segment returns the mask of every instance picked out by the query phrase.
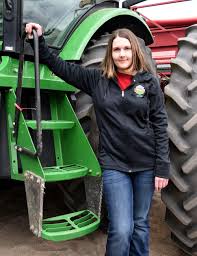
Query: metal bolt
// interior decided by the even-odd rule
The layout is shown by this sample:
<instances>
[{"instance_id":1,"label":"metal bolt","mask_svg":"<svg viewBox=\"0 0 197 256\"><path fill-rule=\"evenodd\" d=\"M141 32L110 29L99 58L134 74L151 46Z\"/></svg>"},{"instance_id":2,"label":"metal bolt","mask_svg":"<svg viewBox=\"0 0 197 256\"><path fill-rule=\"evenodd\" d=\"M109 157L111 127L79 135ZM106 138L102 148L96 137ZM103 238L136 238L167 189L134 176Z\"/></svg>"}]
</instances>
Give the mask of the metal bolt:
<instances>
[{"instance_id":1,"label":"metal bolt","mask_svg":"<svg viewBox=\"0 0 197 256\"><path fill-rule=\"evenodd\" d=\"M15 131L13 129L12 134L15 134Z\"/></svg>"},{"instance_id":2,"label":"metal bolt","mask_svg":"<svg viewBox=\"0 0 197 256\"><path fill-rule=\"evenodd\" d=\"M20 146L18 149L19 152L22 152L22 148Z\"/></svg>"},{"instance_id":3,"label":"metal bolt","mask_svg":"<svg viewBox=\"0 0 197 256\"><path fill-rule=\"evenodd\" d=\"M14 68L13 71L14 73L18 73L18 68Z\"/></svg>"},{"instance_id":4,"label":"metal bolt","mask_svg":"<svg viewBox=\"0 0 197 256\"><path fill-rule=\"evenodd\" d=\"M89 173L92 173L92 170L90 168Z\"/></svg>"},{"instance_id":5,"label":"metal bolt","mask_svg":"<svg viewBox=\"0 0 197 256\"><path fill-rule=\"evenodd\" d=\"M15 147L16 151L18 148L16 145Z\"/></svg>"},{"instance_id":6,"label":"metal bolt","mask_svg":"<svg viewBox=\"0 0 197 256\"><path fill-rule=\"evenodd\" d=\"M98 177L100 173L98 172L96 174Z\"/></svg>"},{"instance_id":7,"label":"metal bolt","mask_svg":"<svg viewBox=\"0 0 197 256\"><path fill-rule=\"evenodd\" d=\"M13 126L15 126L15 122L13 122Z\"/></svg>"}]
</instances>

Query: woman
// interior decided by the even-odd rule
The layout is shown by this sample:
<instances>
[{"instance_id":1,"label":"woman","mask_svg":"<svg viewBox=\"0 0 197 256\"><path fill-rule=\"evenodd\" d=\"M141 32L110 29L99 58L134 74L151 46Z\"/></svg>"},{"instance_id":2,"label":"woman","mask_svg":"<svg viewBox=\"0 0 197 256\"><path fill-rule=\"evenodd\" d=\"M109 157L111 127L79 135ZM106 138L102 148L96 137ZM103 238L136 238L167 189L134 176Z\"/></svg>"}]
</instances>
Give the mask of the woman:
<instances>
[{"instance_id":1,"label":"woman","mask_svg":"<svg viewBox=\"0 0 197 256\"><path fill-rule=\"evenodd\" d=\"M147 256L149 253L149 231L148 216L154 189L158 191L165 187L168 183L169 167L169 154L167 129L167 118L164 106L164 98L157 79L150 73L143 54L136 37L132 32L126 29L120 29L114 32L111 37L108 44L106 55L102 64L102 70L84 68L79 65L69 63L50 53L42 35L42 29L40 25L33 23L26 24L26 31L29 37L31 37L32 29L36 29L40 38L40 57L45 64L57 75L68 83L73 85L87 93L92 97L95 109L100 134L99 155L99 160L103 173L104 195L108 211L109 221L109 227L106 251L106 256Z\"/></svg>"}]
</instances>

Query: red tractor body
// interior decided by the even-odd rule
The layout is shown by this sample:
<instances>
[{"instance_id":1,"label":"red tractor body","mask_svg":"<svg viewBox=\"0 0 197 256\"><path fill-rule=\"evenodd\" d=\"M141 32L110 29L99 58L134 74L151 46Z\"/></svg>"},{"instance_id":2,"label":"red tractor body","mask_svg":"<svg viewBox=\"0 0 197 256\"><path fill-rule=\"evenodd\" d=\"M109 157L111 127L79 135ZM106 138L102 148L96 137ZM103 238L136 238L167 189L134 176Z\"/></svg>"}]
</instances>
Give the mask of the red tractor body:
<instances>
[{"instance_id":1,"label":"red tractor body","mask_svg":"<svg viewBox=\"0 0 197 256\"><path fill-rule=\"evenodd\" d=\"M176 15L180 11L180 7L176 9L177 4L184 2L193 2L190 0L168 0L154 3L146 4L142 4L130 7L131 9L137 11L143 16L147 23L150 28L154 38L154 43L149 46L152 51L152 57L156 62L157 68L157 72L161 78L161 85L162 89L169 81L169 78L171 74L171 60L175 58L177 54L178 48L178 39L185 37L186 29L190 26L197 23L197 15L191 15L189 16L187 12L181 17L182 14ZM162 6L168 6L169 10L171 10L170 14L165 16L165 18L158 19L158 18L154 19L154 14L150 19L149 14L149 10L152 11L154 7L158 7L162 8ZM171 14L173 9L175 14L172 18ZM171 8L172 4L174 6Z\"/></svg>"},{"instance_id":2,"label":"red tractor body","mask_svg":"<svg viewBox=\"0 0 197 256\"><path fill-rule=\"evenodd\" d=\"M156 61L157 65L159 65L170 64L171 60L171 59L176 57L176 53L178 49L177 42L178 39L185 36L185 31L188 26L192 25L197 23L197 16L196 19L192 19L188 18L189 19L169 20L160 20L156 21L155 20L153 25L150 20L148 23L150 27L154 37L154 42L150 47L152 51L153 57ZM163 27L155 27L155 25L154 24L160 24L158 25Z\"/></svg>"},{"instance_id":3,"label":"red tractor body","mask_svg":"<svg viewBox=\"0 0 197 256\"><path fill-rule=\"evenodd\" d=\"M151 48L152 52L153 59L156 61L158 73L161 73L166 75L170 75L170 65L171 59L175 58L178 48L178 39L184 37L185 35L186 28L192 25L197 23L197 17L190 17L184 16L179 18L171 17L168 18L168 16L164 19L154 19L150 18L148 14L151 9L157 6L164 6L168 5L170 9L172 3L176 13L176 8L175 3L177 4L181 2L187 2L191 0L170 0L168 1L163 1L152 4L143 4L136 6L132 6L131 10L135 10L141 14L145 19L150 28L154 38L154 43L149 46ZM147 13L145 16L143 11L143 9Z\"/></svg>"}]
</instances>

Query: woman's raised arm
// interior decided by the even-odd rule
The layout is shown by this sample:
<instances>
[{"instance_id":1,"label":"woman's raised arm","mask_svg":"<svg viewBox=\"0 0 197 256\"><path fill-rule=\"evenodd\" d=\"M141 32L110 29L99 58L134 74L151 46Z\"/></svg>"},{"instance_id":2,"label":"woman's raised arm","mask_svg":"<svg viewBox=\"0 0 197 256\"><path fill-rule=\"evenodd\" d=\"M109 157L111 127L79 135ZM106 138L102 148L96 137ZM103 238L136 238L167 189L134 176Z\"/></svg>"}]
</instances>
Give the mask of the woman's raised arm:
<instances>
[{"instance_id":1,"label":"woman's raised arm","mask_svg":"<svg viewBox=\"0 0 197 256\"><path fill-rule=\"evenodd\" d=\"M81 65L68 62L63 60L55 54L51 52L47 45L46 44L43 35L43 30L41 26L39 24L35 23L28 23L25 28L27 35L28 39L30 39L30 42L33 48L32 31L34 28L37 32L39 37L39 53L41 61L48 66L51 71L66 82L72 85L85 92L91 96L94 89L97 84L100 77L101 73L99 70L95 69L89 69L81 66Z\"/></svg>"}]
</instances>

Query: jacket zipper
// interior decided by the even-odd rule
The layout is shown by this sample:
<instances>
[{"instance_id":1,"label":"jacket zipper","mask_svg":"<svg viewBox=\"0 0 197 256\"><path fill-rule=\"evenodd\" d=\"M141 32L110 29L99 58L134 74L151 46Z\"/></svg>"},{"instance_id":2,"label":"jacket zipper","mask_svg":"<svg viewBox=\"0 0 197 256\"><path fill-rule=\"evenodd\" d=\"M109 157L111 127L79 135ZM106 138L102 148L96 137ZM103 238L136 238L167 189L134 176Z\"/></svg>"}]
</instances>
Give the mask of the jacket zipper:
<instances>
[{"instance_id":1,"label":"jacket zipper","mask_svg":"<svg viewBox=\"0 0 197 256\"><path fill-rule=\"evenodd\" d=\"M122 89L122 97L124 97L124 91Z\"/></svg>"}]
</instances>

